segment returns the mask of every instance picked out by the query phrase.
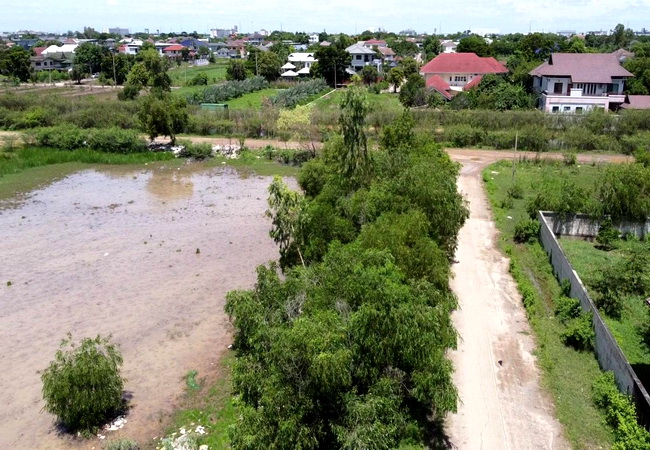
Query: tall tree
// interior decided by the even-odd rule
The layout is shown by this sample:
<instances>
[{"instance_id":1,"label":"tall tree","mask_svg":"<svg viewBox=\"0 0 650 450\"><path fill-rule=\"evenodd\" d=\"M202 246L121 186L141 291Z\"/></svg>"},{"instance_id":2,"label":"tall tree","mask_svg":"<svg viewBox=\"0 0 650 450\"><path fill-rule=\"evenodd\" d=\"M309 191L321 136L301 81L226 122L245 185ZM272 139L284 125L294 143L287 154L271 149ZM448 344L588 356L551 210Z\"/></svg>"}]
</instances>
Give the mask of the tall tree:
<instances>
[{"instance_id":1,"label":"tall tree","mask_svg":"<svg viewBox=\"0 0 650 450\"><path fill-rule=\"evenodd\" d=\"M327 47L321 47L315 52L314 57L318 62L312 66L312 73L316 76L323 78L330 86L334 86L335 82L339 84L350 78L346 71L349 66L352 58L350 54L338 45L335 44Z\"/></svg>"},{"instance_id":2,"label":"tall tree","mask_svg":"<svg viewBox=\"0 0 650 450\"><path fill-rule=\"evenodd\" d=\"M79 67L81 71L92 74L101 71L102 62L105 57L109 54L109 50L105 47L86 42L78 46L74 54L74 65Z\"/></svg>"},{"instance_id":3,"label":"tall tree","mask_svg":"<svg viewBox=\"0 0 650 450\"><path fill-rule=\"evenodd\" d=\"M248 74L247 75L246 65L244 61L237 59L231 59L228 63L226 70L226 80L238 80L240 81L246 79Z\"/></svg>"},{"instance_id":4,"label":"tall tree","mask_svg":"<svg viewBox=\"0 0 650 450\"><path fill-rule=\"evenodd\" d=\"M489 45L484 38L477 35L472 35L467 37L460 40L456 51L459 53L474 53L479 56L483 57L491 55L491 50Z\"/></svg>"},{"instance_id":5,"label":"tall tree","mask_svg":"<svg viewBox=\"0 0 650 450\"><path fill-rule=\"evenodd\" d=\"M368 102L364 92L360 88L352 87L346 90L341 100L341 114L339 120L343 137L343 145L339 157L339 169L343 175L353 182L353 184L360 183L367 179L370 169L370 162L367 145L367 137L365 131L366 118L368 111Z\"/></svg>"},{"instance_id":6,"label":"tall tree","mask_svg":"<svg viewBox=\"0 0 650 450\"><path fill-rule=\"evenodd\" d=\"M19 46L17 45L5 50L0 50L0 74L17 79L24 82L29 80L31 74L30 53Z\"/></svg>"},{"instance_id":7,"label":"tall tree","mask_svg":"<svg viewBox=\"0 0 650 450\"><path fill-rule=\"evenodd\" d=\"M434 35L430 35L432 36L427 36L424 40L423 45L423 49L425 56L425 60L430 60L439 54L440 50L440 46L441 44L439 39Z\"/></svg>"}]
</instances>

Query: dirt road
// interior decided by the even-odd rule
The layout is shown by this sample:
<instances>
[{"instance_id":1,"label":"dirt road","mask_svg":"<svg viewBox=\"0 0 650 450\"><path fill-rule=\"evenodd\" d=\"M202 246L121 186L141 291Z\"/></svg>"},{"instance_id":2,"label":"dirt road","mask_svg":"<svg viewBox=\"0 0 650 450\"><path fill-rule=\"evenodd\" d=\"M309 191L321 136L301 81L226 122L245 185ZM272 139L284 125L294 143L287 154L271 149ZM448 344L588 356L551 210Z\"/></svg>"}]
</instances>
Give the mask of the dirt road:
<instances>
[{"instance_id":1,"label":"dirt road","mask_svg":"<svg viewBox=\"0 0 650 450\"><path fill-rule=\"evenodd\" d=\"M448 418L446 431L454 445L460 449L562 449L570 447L562 436L562 427L554 417L554 409L549 397L540 388L540 376L532 353L535 346L517 288L508 271L508 261L496 247L497 232L488 207L481 180L481 168L494 157L487 155L472 156L453 151L454 159L462 161L463 166L458 185L460 190L469 202L470 218L460 232L454 275L451 285L459 300L459 308L452 316L460 337L458 349L450 354L455 369L454 380L460 395L459 412Z\"/></svg>"}]
</instances>

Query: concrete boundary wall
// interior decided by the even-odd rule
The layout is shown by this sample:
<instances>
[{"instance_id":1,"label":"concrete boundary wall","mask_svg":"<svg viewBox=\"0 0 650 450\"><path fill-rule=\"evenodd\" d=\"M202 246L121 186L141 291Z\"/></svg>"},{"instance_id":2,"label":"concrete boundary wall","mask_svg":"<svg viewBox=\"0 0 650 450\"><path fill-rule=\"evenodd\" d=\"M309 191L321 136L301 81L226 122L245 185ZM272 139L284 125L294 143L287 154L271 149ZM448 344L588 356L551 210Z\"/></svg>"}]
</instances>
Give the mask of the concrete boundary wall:
<instances>
[{"instance_id":1,"label":"concrete boundary wall","mask_svg":"<svg viewBox=\"0 0 650 450\"><path fill-rule=\"evenodd\" d=\"M598 233L600 225L600 221L586 214L576 214L565 217L560 217L557 213L551 212L543 212L546 218L555 235L564 235L586 237L595 237ZM622 233L631 233L639 238L643 238L650 233L650 221L642 222L635 222L619 221L612 224Z\"/></svg>"},{"instance_id":2,"label":"concrete boundary wall","mask_svg":"<svg viewBox=\"0 0 650 450\"><path fill-rule=\"evenodd\" d=\"M593 314L593 324L595 332L595 338L594 347L601 369L613 372L618 386L621 391L631 395L635 402L640 423L650 430L650 397L623 353L601 316L578 275L570 264L559 243L553 230L565 230L570 231L565 235L572 235L585 236L581 234L571 234L571 231L577 232L584 229L583 225L587 222L581 218L582 224L571 224L564 218L560 223L556 214L539 211L538 216L541 225L540 230L540 238L543 246L549 256L555 274L559 281L569 280L571 288L570 296L579 300L583 309ZM560 235L565 233L556 233Z\"/></svg>"}]
</instances>

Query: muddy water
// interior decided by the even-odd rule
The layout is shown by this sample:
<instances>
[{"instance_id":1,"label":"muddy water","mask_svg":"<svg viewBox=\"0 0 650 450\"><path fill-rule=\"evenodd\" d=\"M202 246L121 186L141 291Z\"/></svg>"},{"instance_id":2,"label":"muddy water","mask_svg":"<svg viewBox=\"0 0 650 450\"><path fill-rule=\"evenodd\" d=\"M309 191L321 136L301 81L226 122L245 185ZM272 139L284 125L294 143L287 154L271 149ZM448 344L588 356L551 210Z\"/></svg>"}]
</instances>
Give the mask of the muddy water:
<instances>
[{"instance_id":1,"label":"muddy water","mask_svg":"<svg viewBox=\"0 0 650 450\"><path fill-rule=\"evenodd\" d=\"M245 179L229 168L207 169L188 165L178 168L160 166L135 169L87 170L70 176L30 195L19 208L0 210L0 448L40 448L99 447L97 440L82 444L56 435L52 416L42 411L40 371L49 364L61 339L70 331L75 338L111 334L123 350L126 388L133 395L129 423L119 433L146 443L159 433L163 421L176 404L184 386L183 376L190 370L199 370L199 376L211 374L230 341L230 329L223 311L226 291L253 286L255 265L277 258L277 249L268 235L270 224L264 216L269 178L253 177Z\"/></svg>"}]
</instances>

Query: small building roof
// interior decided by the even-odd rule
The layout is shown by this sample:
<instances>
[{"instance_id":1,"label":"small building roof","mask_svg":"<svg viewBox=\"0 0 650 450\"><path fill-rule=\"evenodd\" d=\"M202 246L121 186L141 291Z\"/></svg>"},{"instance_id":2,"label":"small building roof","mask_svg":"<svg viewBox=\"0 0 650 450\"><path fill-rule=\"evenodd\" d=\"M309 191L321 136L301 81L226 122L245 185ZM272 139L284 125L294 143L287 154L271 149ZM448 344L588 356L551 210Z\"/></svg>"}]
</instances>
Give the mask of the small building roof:
<instances>
[{"instance_id":1,"label":"small building roof","mask_svg":"<svg viewBox=\"0 0 650 450\"><path fill-rule=\"evenodd\" d=\"M378 51L385 57L390 56L394 56L395 54L395 53L391 48L387 47L378 47Z\"/></svg>"},{"instance_id":2,"label":"small building roof","mask_svg":"<svg viewBox=\"0 0 650 450\"><path fill-rule=\"evenodd\" d=\"M626 95L625 102L621 106L621 108L628 109L650 109L650 95Z\"/></svg>"},{"instance_id":3,"label":"small building roof","mask_svg":"<svg viewBox=\"0 0 650 450\"><path fill-rule=\"evenodd\" d=\"M632 77L633 75L620 65L618 57L615 53L552 53L548 61L541 64L528 74L540 77L570 77L573 83L601 83L605 84L612 83L612 78L621 78Z\"/></svg>"},{"instance_id":4,"label":"small building roof","mask_svg":"<svg viewBox=\"0 0 650 450\"><path fill-rule=\"evenodd\" d=\"M300 63L309 62L315 62L314 54L312 53L300 53L296 52L288 55L288 61L291 62L302 62Z\"/></svg>"},{"instance_id":5,"label":"small building roof","mask_svg":"<svg viewBox=\"0 0 650 450\"><path fill-rule=\"evenodd\" d=\"M287 70L280 75L283 77L294 77L298 76L298 73L297 73L292 70Z\"/></svg>"},{"instance_id":6,"label":"small building roof","mask_svg":"<svg viewBox=\"0 0 650 450\"><path fill-rule=\"evenodd\" d=\"M482 74L493 73L508 73L508 69L492 57L480 57L473 53L442 53L428 63L420 69L420 74L452 73L450 74L459 73Z\"/></svg>"},{"instance_id":7,"label":"small building roof","mask_svg":"<svg viewBox=\"0 0 650 450\"><path fill-rule=\"evenodd\" d=\"M345 49L348 53L353 54L372 54L376 53L372 50L357 43L350 46Z\"/></svg>"},{"instance_id":8,"label":"small building roof","mask_svg":"<svg viewBox=\"0 0 650 450\"><path fill-rule=\"evenodd\" d=\"M302 69L298 70L297 74L298 73L300 75L309 75L310 73L310 68L308 67L303 67Z\"/></svg>"},{"instance_id":9,"label":"small building roof","mask_svg":"<svg viewBox=\"0 0 650 450\"><path fill-rule=\"evenodd\" d=\"M285 70L294 69L297 67L289 62L288 62L282 66L281 69Z\"/></svg>"},{"instance_id":10,"label":"small building roof","mask_svg":"<svg viewBox=\"0 0 650 450\"><path fill-rule=\"evenodd\" d=\"M483 77L483 75L479 75L471 80L471 81L464 86L463 89L467 91L479 85Z\"/></svg>"},{"instance_id":11,"label":"small building roof","mask_svg":"<svg viewBox=\"0 0 650 450\"><path fill-rule=\"evenodd\" d=\"M426 81L426 86L427 88L435 90L448 100L452 99L452 95L450 91L451 87L438 75L434 75Z\"/></svg>"},{"instance_id":12,"label":"small building roof","mask_svg":"<svg viewBox=\"0 0 650 450\"><path fill-rule=\"evenodd\" d=\"M169 46L168 46L163 49L163 52L180 51L184 49L185 48L187 48L182 45L178 44L173 44Z\"/></svg>"}]
</instances>

